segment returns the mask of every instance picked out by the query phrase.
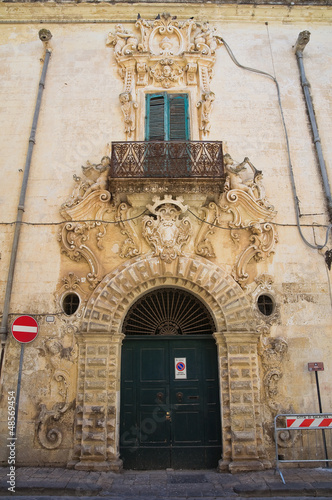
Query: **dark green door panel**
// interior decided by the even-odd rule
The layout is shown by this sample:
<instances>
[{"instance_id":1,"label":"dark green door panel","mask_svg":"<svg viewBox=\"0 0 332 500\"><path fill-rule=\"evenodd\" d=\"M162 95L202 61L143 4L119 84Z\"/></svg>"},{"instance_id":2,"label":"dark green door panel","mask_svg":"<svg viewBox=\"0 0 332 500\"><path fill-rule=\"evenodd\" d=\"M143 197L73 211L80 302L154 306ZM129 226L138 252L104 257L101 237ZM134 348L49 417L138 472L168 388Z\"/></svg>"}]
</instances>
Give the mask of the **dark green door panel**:
<instances>
[{"instance_id":1,"label":"dark green door panel","mask_svg":"<svg viewBox=\"0 0 332 500\"><path fill-rule=\"evenodd\" d=\"M120 452L126 469L200 468L215 468L221 455L221 429L217 357L214 339L185 339L181 337L172 338L134 339L128 337L124 340L122 356L121 385ZM187 378L176 378L175 358L186 358Z\"/></svg>"}]
</instances>

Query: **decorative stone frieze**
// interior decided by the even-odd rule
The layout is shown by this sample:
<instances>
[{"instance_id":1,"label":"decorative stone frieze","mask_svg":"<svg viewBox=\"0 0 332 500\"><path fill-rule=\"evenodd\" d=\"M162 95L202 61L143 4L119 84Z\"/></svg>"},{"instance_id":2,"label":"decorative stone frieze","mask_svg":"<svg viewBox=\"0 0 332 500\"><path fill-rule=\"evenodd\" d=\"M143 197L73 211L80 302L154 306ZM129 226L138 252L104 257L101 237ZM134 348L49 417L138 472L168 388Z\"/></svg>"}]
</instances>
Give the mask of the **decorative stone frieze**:
<instances>
[{"instance_id":1,"label":"decorative stone frieze","mask_svg":"<svg viewBox=\"0 0 332 500\"><path fill-rule=\"evenodd\" d=\"M136 128L131 118L128 126L128 116L134 117L134 109L130 102L134 102L137 89L149 86L149 88L177 89L189 86L197 86L197 90L200 97L197 105L200 109L199 127L202 137L209 133L210 125L210 116L214 95L210 90L210 83L212 76L212 70L215 63L215 51L222 43L222 39L210 28L209 23L200 24L191 19L184 21L178 21L176 17L164 12L153 20L143 20L139 15L135 27L140 31L136 34L125 29L121 24L117 25L115 31L109 34L106 44L114 47L114 53L124 85L123 91L120 96L127 95L125 118L125 132L128 138Z\"/></svg>"}]
</instances>

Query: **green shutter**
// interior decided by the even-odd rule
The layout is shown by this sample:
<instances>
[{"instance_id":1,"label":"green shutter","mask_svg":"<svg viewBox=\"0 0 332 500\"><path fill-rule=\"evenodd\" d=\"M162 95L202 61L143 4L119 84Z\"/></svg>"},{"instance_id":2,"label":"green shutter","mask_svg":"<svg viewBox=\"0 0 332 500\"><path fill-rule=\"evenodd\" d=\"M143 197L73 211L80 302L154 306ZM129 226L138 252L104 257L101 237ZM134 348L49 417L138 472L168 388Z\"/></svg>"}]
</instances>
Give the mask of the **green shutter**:
<instances>
[{"instance_id":1,"label":"green shutter","mask_svg":"<svg viewBox=\"0 0 332 500\"><path fill-rule=\"evenodd\" d=\"M166 139L165 134L165 94L156 95L152 95L148 94L147 97L147 119L146 136L147 140L153 141L158 140L162 141Z\"/></svg>"},{"instance_id":2,"label":"green shutter","mask_svg":"<svg viewBox=\"0 0 332 500\"><path fill-rule=\"evenodd\" d=\"M147 94L146 99L146 140L150 141L179 140L189 140L189 134L188 94L173 94L161 93L159 94Z\"/></svg>"},{"instance_id":3,"label":"green shutter","mask_svg":"<svg viewBox=\"0 0 332 500\"><path fill-rule=\"evenodd\" d=\"M188 117L187 94L179 94L177 95L168 95L169 113L169 140L188 140L189 136L189 126Z\"/></svg>"}]
</instances>

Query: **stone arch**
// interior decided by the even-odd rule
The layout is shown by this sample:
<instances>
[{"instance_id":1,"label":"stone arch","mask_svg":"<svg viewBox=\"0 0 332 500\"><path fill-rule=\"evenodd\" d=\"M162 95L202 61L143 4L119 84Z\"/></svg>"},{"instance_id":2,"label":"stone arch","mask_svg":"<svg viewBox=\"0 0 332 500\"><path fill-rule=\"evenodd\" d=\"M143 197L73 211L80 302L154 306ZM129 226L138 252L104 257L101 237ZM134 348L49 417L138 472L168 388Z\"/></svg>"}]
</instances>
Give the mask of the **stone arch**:
<instances>
[{"instance_id":1,"label":"stone arch","mask_svg":"<svg viewBox=\"0 0 332 500\"><path fill-rule=\"evenodd\" d=\"M209 309L214 319L218 331L249 331L253 329L253 316L251 304L244 292L232 277L222 268L202 257L189 255L182 255L169 264L157 257L145 256L132 259L105 276L101 282L92 293L88 302L82 324L82 331L89 333L103 333L111 335L116 335L121 332L122 322L133 301L152 288L163 286L175 286L185 288L201 298Z\"/></svg>"}]
</instances>

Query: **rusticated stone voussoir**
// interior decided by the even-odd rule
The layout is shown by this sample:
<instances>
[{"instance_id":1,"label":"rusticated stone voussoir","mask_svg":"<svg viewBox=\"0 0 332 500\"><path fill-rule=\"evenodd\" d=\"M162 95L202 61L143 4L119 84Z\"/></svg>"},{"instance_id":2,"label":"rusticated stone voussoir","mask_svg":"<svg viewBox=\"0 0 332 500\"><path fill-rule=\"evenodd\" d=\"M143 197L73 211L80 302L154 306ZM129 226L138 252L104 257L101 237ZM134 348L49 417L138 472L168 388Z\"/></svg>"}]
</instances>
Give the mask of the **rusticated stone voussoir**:
<instances>
[{"instance_id":1,"label":"rusticated stone voussoir","mask_svg":"<svg viewBox=\"0 0 332 500\"><path fill-rule=\"evenodd\" d=\"M157 257L147 255L133 258L125 264L106 275L90 296L83 321L82 332L97 332L114 335L121 331L123 321L130 306L142 295L153 288L169 286L184 288L190 291L201 299L210 310L215 322L216 331L247 331L253 327L253 317L251 305L243 290L229 274L222 268L199 256L186 255L180 256L172 262L166 262Z\"/></svg>"}]
</instances>

